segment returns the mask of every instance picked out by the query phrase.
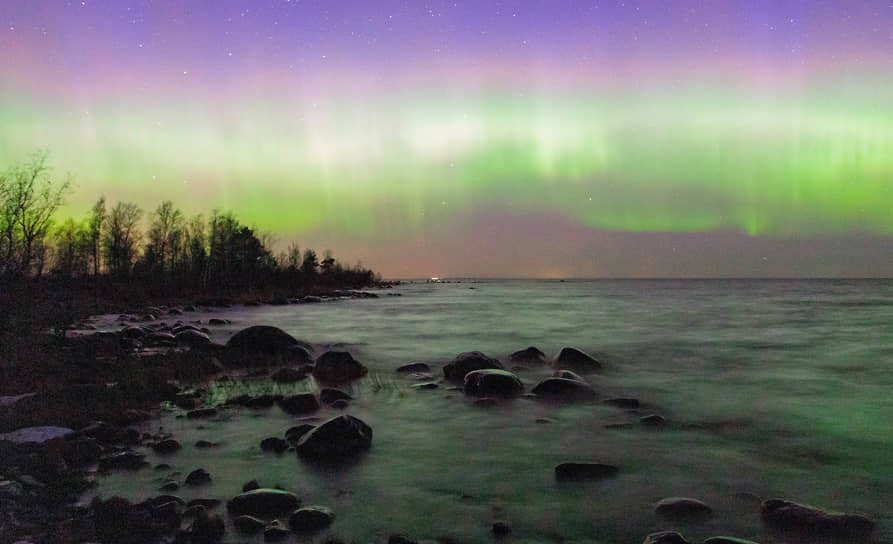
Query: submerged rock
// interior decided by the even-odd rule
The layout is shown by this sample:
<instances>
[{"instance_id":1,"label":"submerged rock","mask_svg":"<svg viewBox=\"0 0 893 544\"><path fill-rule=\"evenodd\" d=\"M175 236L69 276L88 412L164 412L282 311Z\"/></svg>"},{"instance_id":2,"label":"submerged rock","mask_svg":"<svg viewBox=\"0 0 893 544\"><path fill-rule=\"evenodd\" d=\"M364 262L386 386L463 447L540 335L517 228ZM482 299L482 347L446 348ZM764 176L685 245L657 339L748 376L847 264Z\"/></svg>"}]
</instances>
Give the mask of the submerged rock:
<instances>
[{"instance_id":1,"label":"submerged rock","mask_svg":"<svg viewBox=\"0 0 893 544\"><path fill-rule=\"evenodd\" d=\"M328 351L320 356L316 361L313 371L313 377L320 381L331 383L341 383L360 378L368 373L367 368L354 358L349 352L343 351Z\"/></svg>"},{"instance_id":2,"label":"submerged rock","mask_svg":"<svg viewBox=\"0 0 893 544\"><path fill-rule=\"evenodd\" d=\"M268 516L288 511L298 507L300 502L295 494L282 490L265 488L260 488L239 494L227 502L227 510L232 514L237 515L241 514L263 516Z\"/></svg>"},{"instance_id":3,"label":"submerged rock","mask_svg":"<svg viewBox=\"0 0 893 544\"><path fill-rule=\"evenodd\" d=\"M618 467L600 463L562 463L555 467L555 476L558 481L576 481L601 479L614 476L618 473Z\"/></svg>"},{"instance_id":4,"label":"submerged rock","mask_svg":"<svg viewBox=\"0 0 893 544\"><path fill-rule=\"evenodd\" d=\"M657 414L648 414L640 418L640 424L651 427L661 427L666 425L666 420L664 417Z\"/></svg>"},{"instance_id":5,"label":"submerged rock","mask_svg":"<svg viewBox=\"0 0 893 544\"><path fill-rule=\"evenodd\" d=\"M211 417L216 416L217 412L216 408L202 408L198 409L190 410L187 414L187 419L197 419Z\"/></svg>"},{"instance_id":6,"label":"submerged rock","mask_svg":"<svg viewBox=\"0 0 893 544\"><path fill-rule=\"evenodd\" d=\"M295 531L311 531L324 528L331 524L335 517L333 512L328 508L321 506L308 506L297 510L293 512L289 519L289 526Z\"/></svg>"},{"instance_id":7,"label":"submerged rock","mask_svg":"<svg viewBox=\"0 0 893 544\"><path fill-rule=\"evenodd\" d=\"M547 378L535 386L531 391L534 394L538 397L550 400L568 402L589 401L597 398L597 393L587 384L581 381L562 378Z\"/></svg>"},{"instance_id":8,"label":"submerged rock","mask_svg":"<svg viewBox=\"0 0 893 544\"><path fill-rule=\"evenodd\" d=\"M507 371L492 369L479 370L473 371L466 374L464 380L464 391L466 395L482 397L494 396L509 397L514 397L523 393L524 387L520 380L513 374Z\"/></svg>"},{"instance_id":9,"label":"submerged rock","mask_svg":"<svg viewBox=\"0 0 893 544\"><path fill-rule=\"evenodd\" d=\"M617 397L615 398L604 399L603 403L625 409L638 409L640 404L637 398Z\"/></svg>"},{"instance_id":10,"label":"submerged rock","mask_svg":"<svg viewBox=\"0 0 893 544\"><path fill-rule=\"evenodd\" d=\"M401 373L423 373L430 372L431 370L430 366L424 363L418 362L416 363L412 363L400 366L396 370L396 372Z\"/></svg>"},{"instance_id":11,"label":"submerged rock","mask_svg":"<svg viewBox=\"0 0 893 544\"><path fill-rule=\"evenodd\" d=\"M529 364L545 364L545 354L537 348L533 346L528 347L528 348L514 352L509 355L509 360L516 363Z\"/></svg>"},{"instance_id":12,"label":"submerged rock","mask_svg":"<svg viewBox=\"0 0 893 544\"><path fill-rule=\"evenodd\" d=\"M680 533L671 531L661 531L663 532L652 533L646 536L642 544L690 544Z\"/></svg>"},{"instance_id":13,"label":"submerged rock","mask_svg":"<svg viewBox=\"0 0 893 544\"><path fill-rule=\"evenodd\" d=\"M581 350L571 347L564 347L554 361L554 366L561 368L568 368L575 371L582 372L589 372L596 371L601 369L601 364L591 356Z\"/></svg>"},{"instance_id":14,"label":"submerged rock","mask_svg":"<svg viewBox=\"0 0 893 544\"><path fill-rule=\"evenodd\" d=\"M372 429L364 422L350 415L341 415L328 420L322 423L302 436L296 445L296 449L299 455L324 461L328 459L353 456L370 447L372 438Z\"/></svg>"},{"instance_id":15,"label":"submerged rock","mask_svg":"<svg viewBox=\"0 0 893 544\"><path fill-rule=\"evenodd\" d=\"M772 528L786 534L808 539L820 536L847 539L869 540L874 528L874 521L862 515L832 512L782 499L774 498L763 502L760 509L763 521Z\"/></svg>"},{"instance_id":16,"label":"submerged rock","mask_svg":"<svg viewBox=\"0 0 893 544\"><path fill-rule=\"evenodd\" d=\"M443 372L446 379L454 381L460 381L464 379L465 375L472 371L487 369L498 369L502 371L503 367L497 359L489 357L478 351L473 351L460 354L443 367Z\"/></svg>"},{"instance_id":17,"label":"submerged rock","mask_svg":"<svg viewBox=\"0 0 893 544\"><path fill-rule=\"evenodd\" d=\"M291 415L308 413L318 410L320 406L316 397L311 393L303 393L279 399L277 403L282 410Z\"/></svg>"},{"instance_id":18,"label":"submerged rock","mask_svg":"<svg viewBox=\"0 0 893 544\"><path fill-rule=\"evenodd\" d=\"M709 518L712 514L712 510L708 505L701 501L696 499L683 497L670 497L658 501L655 506L655 513L660 516L676 520L697 521Z\"/></svg>"}]
</instances>

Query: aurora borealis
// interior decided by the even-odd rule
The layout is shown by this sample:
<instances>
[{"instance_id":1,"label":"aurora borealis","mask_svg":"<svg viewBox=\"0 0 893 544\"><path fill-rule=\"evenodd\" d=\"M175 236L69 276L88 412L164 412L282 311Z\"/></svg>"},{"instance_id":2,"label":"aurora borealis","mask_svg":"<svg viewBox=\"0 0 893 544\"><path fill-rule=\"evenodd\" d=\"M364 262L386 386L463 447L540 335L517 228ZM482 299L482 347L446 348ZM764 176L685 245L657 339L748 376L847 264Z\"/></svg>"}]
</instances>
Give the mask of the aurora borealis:
<instances>
[{"instance_id":1,"label":"aurora borealis","mask_svg":"<svg viewBox=\"0 0 893 544\"><path fill-rule=\"evenodd\" d=\"M100 193L151 208L168 197L189 213L224 207L284 241L329 248L393 277L441 275L528 276L893 275L893 2L758 1L546 2L242 1L9 1L0 4L0 167L20 160L37 147L49 147L56 170L73 172L78 182L66 213L81 214Z\"/></svg>"}]
</instances>

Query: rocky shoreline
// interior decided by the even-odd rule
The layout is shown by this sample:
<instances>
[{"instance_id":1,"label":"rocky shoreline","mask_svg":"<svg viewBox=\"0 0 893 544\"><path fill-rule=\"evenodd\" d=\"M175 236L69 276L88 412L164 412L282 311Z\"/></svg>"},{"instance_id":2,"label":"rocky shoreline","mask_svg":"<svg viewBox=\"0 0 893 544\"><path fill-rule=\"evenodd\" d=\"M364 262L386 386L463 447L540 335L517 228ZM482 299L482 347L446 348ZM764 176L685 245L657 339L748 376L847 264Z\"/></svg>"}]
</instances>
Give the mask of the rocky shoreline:
<instances>
[{"instance_id":1,"label":"rocky shoreline","mask_svg":"<svg viewBox=\"0 0 893 544\"><path fill-rule=\"evenodd\" d=\"M198 307L152 307L119 316L120 330L67 337L59 348L80 365L73 375L59 376L53 388L0 398L0 421L7 433L0 435L0 542L150 542L213 543L228 535L262 535L265 542L319 534L335 521L339 511L327 504L304 504L297 490L277 489L269 482L247 481L229 496L184 500L175 493L183 487L200 489L215 477L202 467L182 476L163 464L150 467L144 452L151 450L175 459L185 439L165 432L141 433L131 425L155 417L160 402L176 407L183 418L197 420L214 417L220 408L255 411L276 407L293 416L315 415L323 406L343 413L321 421L309 420L261 440L259 449L276 454L294 453L302 463L322 464L335 472L376 446L372 427L349 413L353 397L341 386L367 377L368 369L349 352L332 348L316 355L314 347L272 326L252 326L235 333L225 345L212 342L209 332L222 323L187 319ZM579 349L567 346L552 360L534 346L510 354L504 362L479 352L461 353L437 369L432 363L412 362L395 369L397 374L413 380L413 389L459 391L475 406L485 410L523 397L550 404L598 403L634 416L641 428L655 430L680 425L638 398L610 395L594 387L588 377L602 371L603 363ZM780 498L756 499L754 506L767 528L783 542L871 542L875 523L864 515L836 513ZM136 503L119 497L97 498L87 505L76 505L80 495L94 483L96 474L150 469L167 475L155 497ZM316 382L318 393L237 395L218 405L203 403L202 384L249 379L258 375L279 383ZM668 527L710 519L715 514L710 505L691 497L667 497L654 504L654 517ZM597 459L570 459L554 466L554 480L561 485L615 478L625 467ZM642 534L645 544L688 543L677 531ZM507 519L494 519L490 531L495 540L513 538L513 527ZM528 389L515 372L533 368L551 370ZM414 542L424 535L389 534L389 544ZM744 543L751 542L730 536L714 536L704 544ZM352 292L330 298L360 298L375 294ZM158 323L161 315L180 319L173 323ZM214 442L196 443L195 448L214 448ZM621 430L637 424L625 423L608 427ZM284 303L317 303L311 299ZM326 542L340 541L332 534Z\"/></svg>"}]
</instances>

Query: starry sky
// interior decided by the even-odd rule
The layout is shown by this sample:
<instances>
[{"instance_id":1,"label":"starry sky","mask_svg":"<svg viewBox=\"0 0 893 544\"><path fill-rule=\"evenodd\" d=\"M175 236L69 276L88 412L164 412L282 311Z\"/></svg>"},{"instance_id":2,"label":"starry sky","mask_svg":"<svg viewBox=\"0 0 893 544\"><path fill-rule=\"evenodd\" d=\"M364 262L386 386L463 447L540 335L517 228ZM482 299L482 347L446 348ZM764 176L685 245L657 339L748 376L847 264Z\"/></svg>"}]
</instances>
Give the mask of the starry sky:
<instances>
[{"instance_id":1,"label":"starry sky","mask_svg":"<svg viewBox=\"0 0 893 544\"><path fill-rule=\"evenodd\" d=\"M148 210L168 198L189 213L228 208L284 245L333 249L347 263L359 261L389 277L468 276L526 277L893 276L893 1L770 0L536 1L252 0L2 0L0 14L0 168L24 160L35 148L48 147L57 173L72 172L78 183L63 214L82 215L101 193L112 201L131 200Z\"/></svg>"}]
</instances>

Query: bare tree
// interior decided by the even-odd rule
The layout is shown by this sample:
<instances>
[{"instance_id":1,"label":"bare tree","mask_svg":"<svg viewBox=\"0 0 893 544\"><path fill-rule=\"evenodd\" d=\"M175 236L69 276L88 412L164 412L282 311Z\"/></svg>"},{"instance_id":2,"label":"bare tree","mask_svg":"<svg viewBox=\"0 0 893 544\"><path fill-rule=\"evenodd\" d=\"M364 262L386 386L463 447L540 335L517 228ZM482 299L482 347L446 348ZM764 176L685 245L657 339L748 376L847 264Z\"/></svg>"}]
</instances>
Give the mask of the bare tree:
<instances>
[{"instance_id":1,"label":"bare tree","mask_svg":"<svg viewBox=\"0 0 893 544\"><path fill-rule=\"evenodd\" d=\"M88 235L91 248L91 252L94 276L99 275L100 271L100 256L103 227L107 216L106 212L105 197L101 196L97 202L93 205L88 221Z\"/></svg>"},{"instance_id":2,"label":"bare tree","mask_svg":"<svg viewBox=\"0 0 893 544\"><path fill-rule=\"evenodd\" d=\"M173 269L173 264L185 237L185 221L181 212L175 208L172 202L168 200L159 205L152 215L148 236L149 240L146 252L146 257L153 256L151 260L156 262L149 262L150 268L154 265L159 266L161 271L165 272Z\"/></svg>"},{"instance_id":3,"label":"bare tree","mask_svg":"<svg viewBox=\"0 0 893 544\"><path fill-rule=\"evenodd\" d=\"M103 244L104 256L107 268L113 275L124 276L129 275L137 250L140 237L140 233L138 224L143 212L136 204L128 202L118 202L109 214L107 228L103 237Z\"/></svg>"}]
</instances>

